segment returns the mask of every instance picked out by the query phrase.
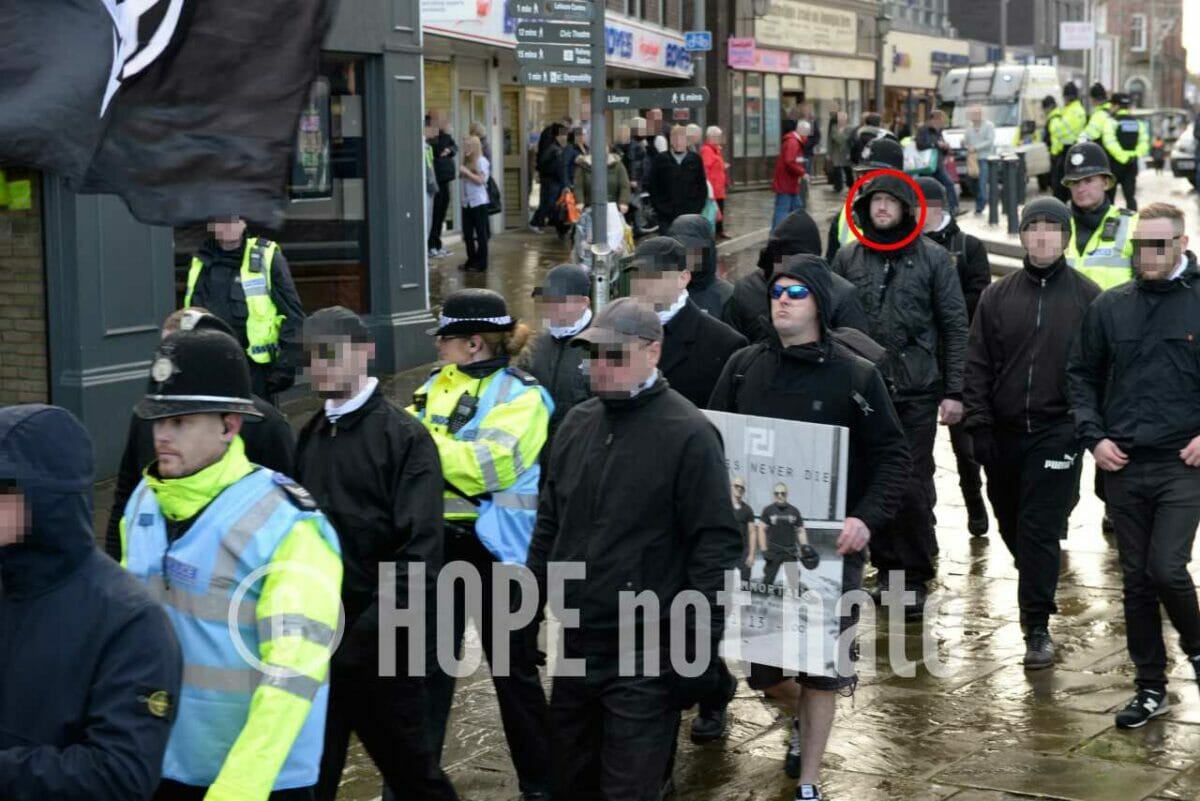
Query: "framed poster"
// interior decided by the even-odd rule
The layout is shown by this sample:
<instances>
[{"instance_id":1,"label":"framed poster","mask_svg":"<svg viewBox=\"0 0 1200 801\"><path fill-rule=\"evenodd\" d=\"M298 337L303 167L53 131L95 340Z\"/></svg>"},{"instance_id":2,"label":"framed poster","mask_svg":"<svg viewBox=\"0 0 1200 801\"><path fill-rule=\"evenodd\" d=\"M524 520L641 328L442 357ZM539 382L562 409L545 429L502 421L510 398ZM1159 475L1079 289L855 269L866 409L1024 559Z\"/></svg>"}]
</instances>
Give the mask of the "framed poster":
<instances>
[{"instance_id":1,"label":"framed poster","mask_svg":"<svg viewBox=\"0 0 1200 801\"><path fill-rule=\"evenodd\" d=\"M289 184L290 199L326 199L332 197L332 186L330 162L331 119L330 96L330 84L327 78L321 77L312 85L309 98L300 116Z\"/></svg>"}]
</instances>

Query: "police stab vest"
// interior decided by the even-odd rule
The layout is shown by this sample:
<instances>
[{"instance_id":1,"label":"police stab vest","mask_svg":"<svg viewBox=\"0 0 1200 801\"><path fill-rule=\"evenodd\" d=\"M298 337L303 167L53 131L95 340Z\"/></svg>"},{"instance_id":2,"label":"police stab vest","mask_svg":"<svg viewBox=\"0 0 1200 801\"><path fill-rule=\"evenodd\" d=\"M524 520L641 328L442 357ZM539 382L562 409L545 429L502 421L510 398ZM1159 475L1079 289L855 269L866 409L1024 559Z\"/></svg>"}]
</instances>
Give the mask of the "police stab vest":
<instances>
[{"instance_id":1,"label":"police stab vest","mask_svg":"<svg viewBox=\"0 0 1200 801\"><path fill-rule=\"evenodd\" d=\"M1136 221L1136 215L1119 209L1113 206L1105 216L1100 225L1088 241L1083 254L1079 253L1076 243L1076 222L1072 219L1070 229L1070 239L1065 255L1067 263L1092 280L1104 291L1131 280L1133 275L1129 252L1130 234Z\"/></svg>"},{"instance_id":2,"label":"police stab vest","mask_svg":"<svg viewBox=\"0 0 1200 801\"><path fill-rule=\"evenodd\" d=\"M512 449L518 462L516 481L508 488L471 499L448 492L445 496L445 517L449 520L475 520L475 531L482 544L501 562L525 565L536 519L541 464L521 465L517 436L501 429L481 429L480 424L496 405L509 402L525 392L538 391L549 413L553 414L554 404L546 389L536 384L528 384L510 368L504 368L492 379L479 397L475 413L467 423L453 435L456 440L473 442L492 440ZM491 452L484 444L477 448L476 456L485 475L493 469ZM424 422L429 412L420 407L417 417ZM427 391L437 374L426 383ZM445 426L446 420L435 420Z\"/></svg>"},{"instance_id":3,"label":"police stab vest","mask_svg":"<svg viewBox=\"0 0 1200 801\"><path fill-rule=\"evenodd\" d=\"M240 272L240 281L247 305L248 317L246 322L247 354L252 361L259 364L269 364L275 360L279 349L279 332L283 319L271 297L271 267L278 245L266 239L248 238L246 242ZM195 255L191 262L183 307L190 306L197 281L206 264Z\"/></svg>"},{"instance_id":4,"label":"police stab vest","mask_svg":"<svg viewBox=\"0 0 1200 801\"><path fill-rule=\"evenodd\" d=\"M1140 124L1137 119L1127 115L1119 115L1114 118L1116 129L1116 139L1121 148L1127 152L1132 153L1137 150L1141 129Z\"/></svg>"},{"instance_id":5,"label":"police stab vest","mask_svg":"<svg viewBox=\"0 0 1200 801\"><path fill-rule=\"evenodd\" d=\"M208 787L215 781L230 750L246 724L252 696L258 685L270 685L313 702L307 719L274 783L274 790L305 788L317 783L323 745L329 685L291 671L260 672L247 657L258 658L260 644L274 636L293 635L300 625L305 639L328 647L335 636L329 627L311 620L257 619L256 608L272 553L299 522L313 519L331 548L340 553L337 537L323 514L298 509L279 486L291 480L261 467L221 492L177 541L169 543L165 521L154 493L143 479L125 508L127 568L163 607L180 642L185 664L177 717L170 734L163 763L163 777L190 785Z\"/></svg>"}]
</instances>

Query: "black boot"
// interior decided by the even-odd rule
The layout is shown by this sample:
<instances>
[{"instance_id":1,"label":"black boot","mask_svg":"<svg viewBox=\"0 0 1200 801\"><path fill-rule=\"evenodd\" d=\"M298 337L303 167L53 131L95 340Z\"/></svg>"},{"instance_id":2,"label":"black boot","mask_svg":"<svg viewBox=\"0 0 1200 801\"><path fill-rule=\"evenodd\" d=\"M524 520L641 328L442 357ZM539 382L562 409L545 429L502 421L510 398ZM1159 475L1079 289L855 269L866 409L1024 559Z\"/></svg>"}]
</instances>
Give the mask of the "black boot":
<instances>
[{"instance_id":1,"label":"black boot","mask_svg":"<svg viewBox=\"0 0 1200 801\"><path fill-rule=\"evenodd\" d=\"M1023 662L1024 667L1028 670L1038 670L1052 667L1054 663L1055 648L1047 628L1044 624L1030 627L1025 639L1027 648Z\"/></svg>"},{"instance_id":2,"label":"black boot","mask_svg":"<svg viewBox=\"0 0 1200 801\"><path fill-rule=\"evenodd\" d=\"M989 528L989 519L984 501L977 489L974 493L964 494L964 498L968 514L968 531L972 536L981 537L986 536Z\"/></svg>"}]
</instances>

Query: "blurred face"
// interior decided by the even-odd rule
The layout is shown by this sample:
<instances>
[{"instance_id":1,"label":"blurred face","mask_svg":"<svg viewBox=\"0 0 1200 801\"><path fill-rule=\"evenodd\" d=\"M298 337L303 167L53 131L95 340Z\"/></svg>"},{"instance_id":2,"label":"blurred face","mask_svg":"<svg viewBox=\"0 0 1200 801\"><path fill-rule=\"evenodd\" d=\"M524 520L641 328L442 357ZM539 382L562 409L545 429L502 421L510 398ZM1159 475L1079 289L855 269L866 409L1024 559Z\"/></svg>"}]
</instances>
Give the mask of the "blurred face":
<instances>
[{"instance_id":1,"label":"blurred face","mask_svg":"<svg viewBox=\"0 0 1200 801\"><path fill-rule=\"evenodd\" d=\"M224 454L234 437L240 432L242 421L241 415L231 414L203 413L154 420L153 427L158 476L165 479L183 478L194 474L218 461Z\"/></svg>"},{"instance_id":2,"label":"blurred face","mask_svg":"<svg viewBox=\"0 0 1200 801\"><path fill-rule=\"evenodd\" d=\"M1132 263L1141 279L1153 281L1168 279L1176 268L1188 245L1188 239L1177 226L1175 222L1169 219L1139 220L1134 235L1134 248Z\"/></svg>"},{"instance_id":3,"label":"blurred face","mask_svg":"<svg viewBox=\"0 0 1200 801\"><path fill-rule=\"evenodd\" d=\"M1071 184L1070 189L1072 201L1075 207L1084 210L1090 210L1100 205L1105 199L1105 193L1107 186L1107 176L1095 175L1082 179Z\"/></svg>"},{"instance_id":4,"label":"blurred face","mask_svg":"<svg viewBox=\"0 0 1200 801\"><path fill-rule=\"evenodd\" d=\"M590 305L590 299L585 296L567 296L563 297L544 297L540 299L537 305L539 315L546 325L561 328L573 325L581 319Z\"/></svg>"},{"instance_id":5,"label":"blurred face","mask_svg":"<svg viewBox=\"0 0 1200 801\"><path fill-rule=\"evenodd\" d=\"M689 146L698 145L701 141L702 135L702 131L698 129L689 129L686 133L686 140Z\"/></svg>"},{"instance_id":6,"label":"blurred face","mask_svg":"<svg viewBox=\"0 0 1200 801\"><path fill-rule=\"evenodd\" d=\"M12 545L22 541L29 526L27 511L22 493L12 484L0 484L0 547Z\"/></svg>"},{"instance_id":7,"label":"blurred face","mask_svg":"<svg viewBox=\"0 0 1200 801\"><path fill-rule=\"evenodd\" d=\"M568 139L568 135L566 131L561 131L555 138L560 146L565 146Z\"/></svg>"},{"instance_id":8,"label":"blurred face","mask_svg":"<svg viewBox=\"0 0 1200 801\"><path fill-rule=\"evenodd\" d=\"M837 115L837 124L839 127L843 127L848 124L848 115L844 112L839 112Z\"/></svg>"},{"instance_id":9,"label":"blurred face","mask_svg":"<svg viewBox=\"0 0 1200 801\"><path fill-rule=\"evenodd\" d=\"M707 136L707 142L715 146L721 146L723 143L723 133L719 131L714 131Z\"/></svg>"},{"instance_id":10,"label":"blurred face","mask_svg":"<svg viewBox=\"0 0 1200 801\"><path fill-rule=\"evenodd\" d=\"M592 391L598 396L614 398L627 397L652 376L661 356L661 343L638 340L633 342L589 344L586 362Z\"/></svg>"},{"instance_id":11,"label":"blurred face","mask_svg":"<svg viewBox=\"0 0 1200 801\"><path fill-rule=\"evenodd\" d=\"M872 222L877 230L888 230L897 226L902 218L903 207L899 200L883 192L877 192L871 198L869 208Z\"/></svg>"},{"instance_id":12,"label":"blurred face","mask_svg":"<svg viewBox=\"0 0 1200 801\"><path fill-rule=\"evenodd\" d=\"M688 142L687 134L685 129L675 129L671 131L670 140L670 144L673 151L677 153L682 153L686 151Z\"/></svg>"},{"instance_id":13,"label":"blurred face","mask_svg":"<svg viewBox=\"0 0 1200 801\"><path fill-rule=\"evenodd\" d=\"M945 125L945 120L944 116L940 115L933 115L930 119L931 125L938 130L941 130Z\"/></svg>"},{"instance_id":14,"label":"blurred face","mask_svg":"<svg viewBox=\"0 0 1200 801\"><path fill-rule=\"evenodd\" d=\"M982 118L982 110L978 107L970 107L967 112L967 117L971 124L976 126L980 125Z\"/></svg>"},{"instance_id":15,"label":"blurred face","mask_svg":"<svg viewBox=\"0 0 1200 801\"><path fill-rule=\"evenodd\" d=\"M1063 230L1060 224L1046 220L1037 220L1021 231L1020 236L1021 242L1033 264L1040 267L1047 267L1053 264L1063 253L1066 247L1068 232Z\"/></svg>"},{"instance_id":16,"label":"blurred face","mask_svg":"<svg viewBox=\"0 0 1200 801\"><path fill-rule=\"evenodd\" d=\"M787 498L788 496L786 486L782 485L775 485L773 492L773 497L775 502L779 504L783 504L787 502Z\"/></svg>"},{"instance_id":17,"label":"blurred face","mask_svg":"<svg viewBox=\"0 0 1200 801\"><path fill-rule=\"evenodd\" d=\"M631 137L629 127L622 125L617 128L615 139L617 144L625 144L629 143Z\"/></svg>"},{"instance_id":18,"label":"blurred face","mask_svg":"<svg viewBox=\"0 0 1200 801\"><path fill-rule=\"evenodd\" d=\"M677 302L689 283L691 274L689 271L672 271L658 272L639 270L631 277L631 292L634 297L651 306L657 311L665 311Z\"/></svg>"},{"instance_id":19,"label":"blurred face","mask_svg":"<svg viewBox=\"0 0 1200 801\"><path fill-rule=\"evenodd\" d=\"M479 335L448 335L435 337L435 344L439 361L461 366L483 360L483 355L487 346Z\"/></svg>"},{"instance_id":20,"label":"blurred face","mask_svg":"<svg viewBox=\"0 0 1200 801\"><path fill-rule=\"evenodd\" d=\"M743 499L745 492L745 485L739 481L736 481L731 484L733 497L736 501L740 501Z\"/></svg>"},{"instance_id":21,"label":"blurred face","mask_svg":"<svg viewBox=\"0 0 1200 801\"><path fill-rule=\"evenodd\" d=\"M661 109L650 109L647 113L646 118L648 123L649 123L653 126L657 126L657 124L661 123L663 116Z\"/></svg>"},{"instance_id":22,"label":"blurred face","mask_svg":"<svg viewBox=\"0 0 1200 801\"><path fill-rule=\"evenodd\" d=\"M208 230L221 246L230 249L240 246L246 227L245 222L238 217L209 221Z\"/></svg>"},{"instance_id":23,"label":"blurred face","mask_svg":"<svg viewBox=\"0 0 1200 801\"><path fill-rule=\"evenodd\" d=\"M819 314L815 299L806 285L792 277L782 276L772 283L770 307L772 322L781 339L788 339L811 333L818 324Z\"/></svg>"},{"instance_id":24,"label":"blurred face","mask_svg":"<svg viewBox=\"0 0 1200 801\"><path fill-rule=\"evenodd\" d=\"M925 232L929 232L936 231L945 218L943 217L944 208L942 204L934 202L928 202L927 207L928 209L924 229Z\"/></svg>"},{"instance_id":25,"label":"blurred face","mask_svg":"<svg viewBox=\"0 0 1200 801\"><path fill-rule=\"evenodd\" d=\"M374 355L374 343L355 343L346 338L320 340L305 344L305 352L312 388L323 399L333 399L350 398L360 390L362 383L366 381L370 362Z\"/></svg>"}]
</instances>

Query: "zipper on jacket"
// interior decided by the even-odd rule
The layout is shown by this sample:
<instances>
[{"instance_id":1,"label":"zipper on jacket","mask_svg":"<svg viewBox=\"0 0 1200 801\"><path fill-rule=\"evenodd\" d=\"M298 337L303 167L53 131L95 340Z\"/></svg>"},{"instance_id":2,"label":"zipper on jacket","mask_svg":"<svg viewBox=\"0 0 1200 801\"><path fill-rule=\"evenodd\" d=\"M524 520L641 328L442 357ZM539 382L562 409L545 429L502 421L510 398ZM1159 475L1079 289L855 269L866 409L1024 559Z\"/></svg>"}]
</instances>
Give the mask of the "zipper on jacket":
<instances>
[{"instance_id":1,"label":"zipper on jacket","mask_svg":"<svg viewBox=\"0 0 1200 801\"><path fill-rule=\"evenodd\" d=\"M1032 381L1034 366L1034 360L1031 358L1028 370L1026 396L1025 402L1027 423L1027 433L1032 433L1031 410L1031 401ZM1034 330L1035 336L1040 330L1044 292L1046 284L1046 279L1042 278L1039 282L1039 296Z\"/></svg>"}]
</instances>

